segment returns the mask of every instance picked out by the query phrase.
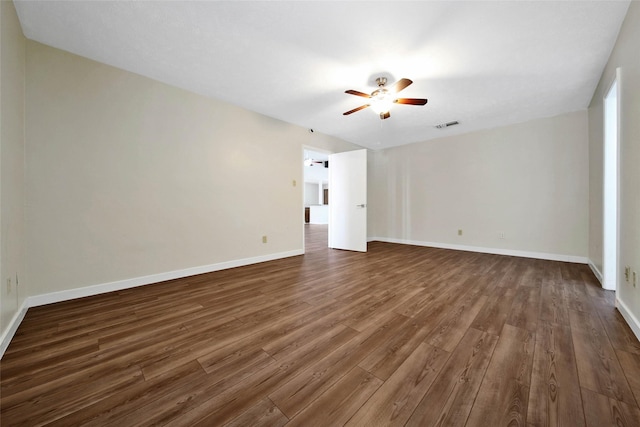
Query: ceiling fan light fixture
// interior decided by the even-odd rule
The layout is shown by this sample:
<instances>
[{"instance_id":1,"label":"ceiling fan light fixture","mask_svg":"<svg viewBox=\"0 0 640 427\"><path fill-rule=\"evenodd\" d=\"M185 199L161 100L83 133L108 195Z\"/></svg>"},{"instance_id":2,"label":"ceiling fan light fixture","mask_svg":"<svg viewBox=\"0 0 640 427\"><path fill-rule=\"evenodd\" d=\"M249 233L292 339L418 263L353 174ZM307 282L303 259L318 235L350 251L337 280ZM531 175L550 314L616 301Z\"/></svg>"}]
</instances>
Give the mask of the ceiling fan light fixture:
<instances>
[{"instance_id":1,"label":"ceiling fan light fixture","mask_svg":"<svg viewBox=\"0 0 640 427\"><path fill-rule=\"evenodd\" d=\"M378 115L389 112L394 101L392 95L385 89L379 89L372 94L370 106L373 111Z\"/></svg>"}]
</instances>

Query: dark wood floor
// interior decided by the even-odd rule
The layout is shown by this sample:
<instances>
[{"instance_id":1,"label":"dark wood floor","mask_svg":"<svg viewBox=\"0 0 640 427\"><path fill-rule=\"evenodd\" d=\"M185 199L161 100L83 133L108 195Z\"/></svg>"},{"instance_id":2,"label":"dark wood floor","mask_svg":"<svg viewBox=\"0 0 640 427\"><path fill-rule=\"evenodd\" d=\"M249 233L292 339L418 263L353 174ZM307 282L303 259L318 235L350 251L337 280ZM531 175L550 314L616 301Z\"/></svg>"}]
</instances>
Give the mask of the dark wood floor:
<instances>
[{"instance_id":1,"label":"dark wood floor","mask_svg":"<svg viewBox=\"0 0 640 427\"><path fill-rule=\"evenodd\" d=\"M388 426L465 426L575 426L640 425L640 345L614 307L614 294L601 289L587 266L582 265L373 242L367 254L326 249L326 227L307 226L310 239L304 256L212 273L83 299L30 309L5 355L1 367L1 425L70 425L275 426Z\"/></svg>"}]
</instances>

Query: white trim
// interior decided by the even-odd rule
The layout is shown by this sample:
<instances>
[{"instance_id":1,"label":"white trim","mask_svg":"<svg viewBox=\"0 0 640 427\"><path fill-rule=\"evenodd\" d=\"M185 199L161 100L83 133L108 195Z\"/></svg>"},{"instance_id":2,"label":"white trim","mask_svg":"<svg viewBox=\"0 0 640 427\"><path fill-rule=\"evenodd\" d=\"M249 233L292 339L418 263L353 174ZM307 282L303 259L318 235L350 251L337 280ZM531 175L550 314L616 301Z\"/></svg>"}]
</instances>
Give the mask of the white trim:
<instances>
[{"instance_id":1,"label":"white trim","mask_svg":"<svg viewBox=\"0 0 640 427\"><path fill-rule=\"evenodd\" d=\"M638 320L628 308L620 299L616 298L616 306L626 321L626 322L630 327L636 337L640 340L640 323Z\"/></svg>"},{"instance_id":2,"label":"white trim","mask_svg":"<svg viewBox=\"0 0 640 427\"><path fill-rule=\"evenodd\" d=\"M367 241L378 241L390 243L395 243L455 250L476 252L492 254L531 258L575 263L588 264L588 257L558 254L554 254L497 248L491 248L472 246L460 245L444 243L417 241L413 240L379 237L371 237Z\"/></svg>"},{"instance_id":3,"label":"white trim","mask_svg":"<svg viewBox=\"0 0 640 427\"><path fill-rule=\"evenodd\" d=\"M604 285L604 279L602 274L598 268L596 266L590 258L588 261L588 265L600 283L603 288L606 289Z\"/></svg>"},{"instance_id":4,"label":"white trim","mask_svg":"<svg viewBox=\"0 0 640 427\"><path fill-rule=\"evenodd\" d=\"M0 342L0 360L29 308L79 298L141 286L206 273L270 261L305 254L303 249L296 250L241 259L179 270L100 284L50 293L33 296L26 298L20 309L14 316Z\"/></svg>"},{"instance_id":5,"label":"white trim","mask_svg":"<svg viewBox=\"0 0 640 427\"><path fill-rule=\"evenodd\" d=\"M603 230L603 278L602 285L604 289L616 290L619 281L620 263L620 169L621 87L620 83L621 69L617 67L612 81L603 97L603 182ZM610 129L615 124L615 141L612 140ZM615 111L608 100L615 95ZM612 109L615 114L615 121L610 120Z\"/></svg>"},{"instance_id":6,"label":"white trim","mask_svg":"<svg viewBox=\"0 0 640 427\"><path fill-rule=\"evenodd\" d=\"M9 323L9 326L7 327L0 340L0 360L4 354L15 334L17 330L25 316L28 309L27 300L25 299L22 304Z\"/></svg>"}]
</instances>

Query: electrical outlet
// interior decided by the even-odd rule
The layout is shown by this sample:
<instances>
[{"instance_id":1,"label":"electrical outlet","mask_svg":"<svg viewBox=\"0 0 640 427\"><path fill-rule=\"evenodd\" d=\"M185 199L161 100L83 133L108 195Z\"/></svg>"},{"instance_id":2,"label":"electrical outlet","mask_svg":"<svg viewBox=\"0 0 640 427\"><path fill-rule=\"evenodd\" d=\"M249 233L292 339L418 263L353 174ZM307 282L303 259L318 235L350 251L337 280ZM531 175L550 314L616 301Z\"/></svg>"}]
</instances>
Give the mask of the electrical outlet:
<instances>
[{"instance_id":1,"label":"electrical outlet","mask_svg":"<svg viewBox=\"0 0 640 427\"><path fill-rule=\"evenodd\" d=\"M626 265L624 270L625 278L626 282L629 282L630 274L630 267Z\"/></svg>"},{"instance_id":2,"label":"electrical outlet","mask_svg":"<svg viewBox=\"0 0 640 427\"><path fill-rule=\"evenodd\" d=\"M505 232L500 232L499 235L499 239L505 239L506 237L506 236Z\"/></svg>"},{"instance_id":3,"label":"electrical outlet","mask_svg":"<svg viewBox=\"0 0 640 427\"><path fill-rule=\"evenodd\" d=\"M458 229L458 236L462 236L463 235L463 231L462 229Z\"/></svg>"},{"instance_id":4,"label":"electrical outlet","mask_svg":"<svg viewBox=\"0 0 640 427\"><path fill-rule=\"evenodd\" d=\"M11 294L12 292L12 280L11 278L7 278L7 294Z\"/></svg>"},{"instance_id":5,"label":"electrical outlet","mask_svg":"<svg viewBox=\"0 0 640 427\"><path fill-rule=\"evenodd\" d=\"M263 236L262 237L262 243L267 243L267 236L265 235Z\"/></svg>"},{"instance_id":6,"label":"electrical outlet","mask_svg":"<svg viewBox=\"0 0 640 427\"><path fill-rule=\"evenodd\" d=\"M296 180L293 180L292 183L293 187L296 187L297 183Z\"/></svg>"}]
</instances>

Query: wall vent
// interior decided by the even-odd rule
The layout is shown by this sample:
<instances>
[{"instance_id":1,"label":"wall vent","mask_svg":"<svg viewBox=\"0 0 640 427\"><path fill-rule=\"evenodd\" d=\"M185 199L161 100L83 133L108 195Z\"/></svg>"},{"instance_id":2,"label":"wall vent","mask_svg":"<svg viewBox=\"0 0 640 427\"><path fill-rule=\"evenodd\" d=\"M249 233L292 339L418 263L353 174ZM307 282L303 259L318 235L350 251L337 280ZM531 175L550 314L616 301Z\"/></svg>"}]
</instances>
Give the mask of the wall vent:
<instances>
[{"instance_id":1,"label":"wall vent","mask_svg":"<svg viewBox=\"0 0 640 427\"><path fill-rule=\"evenodd\" d=\"M435 127L439 129L443 129L452 126L457 125L460 123L457 121L453 121L449 122L437 125Z\"/></svg>"}]
</instances>

